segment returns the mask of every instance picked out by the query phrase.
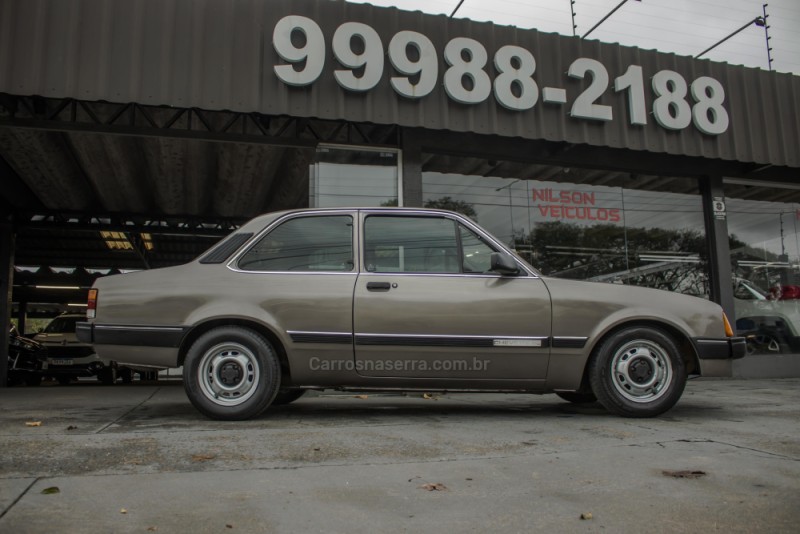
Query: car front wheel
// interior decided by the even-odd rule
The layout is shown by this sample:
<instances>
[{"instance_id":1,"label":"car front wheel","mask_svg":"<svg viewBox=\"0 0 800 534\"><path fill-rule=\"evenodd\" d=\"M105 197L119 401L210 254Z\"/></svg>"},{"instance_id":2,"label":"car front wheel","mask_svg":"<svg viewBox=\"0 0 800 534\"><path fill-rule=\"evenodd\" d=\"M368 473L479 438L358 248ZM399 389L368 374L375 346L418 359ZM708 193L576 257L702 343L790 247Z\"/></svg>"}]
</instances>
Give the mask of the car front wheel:
<instances>
[{"instance_id":1,"label":"car front wheel","mask_svg":"<svg viewBox=\"0 0 800 534\"><path fill-rule=\"evenodd\" d=\"M187 354L184 364L184 387L191 402L198 410L210 418L224 420L241 420L254 417L263 411L272 401L280 387L280 364L274 349L261 335L247 328L229 326L216 328L200 336L192 345Z\"/></svg>"},{"instance_id":2,"label":"car front wheel","mask_svg":"<svg viewBox=\"0 0 800 534\"><path fill-rule=\"evenodd\" d=\"M628 417L651 417L661 414L673 407L680 397L685 387L687 376L684 362L676 343L672 337L660 329L645 327L631 327L616 332L602 342L595 352L590 363L589 373L592 390L601 404L612 413Z\"/></svg>"}]
</instances>

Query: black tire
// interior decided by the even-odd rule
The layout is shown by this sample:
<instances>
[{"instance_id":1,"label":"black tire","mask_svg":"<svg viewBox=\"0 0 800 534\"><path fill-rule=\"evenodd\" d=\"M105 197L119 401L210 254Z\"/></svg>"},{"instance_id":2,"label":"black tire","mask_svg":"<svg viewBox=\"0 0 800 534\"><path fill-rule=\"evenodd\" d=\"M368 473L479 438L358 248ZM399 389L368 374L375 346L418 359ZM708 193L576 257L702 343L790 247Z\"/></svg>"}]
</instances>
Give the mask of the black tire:
<instances>
[{"instance_id":1,"label":"black tire","mask_svg":"<svg viewBox=\"0 0 800 534\"><path fill-rule=\"evenodd\" d=\"M41 385L43 379L43 375L36 373L31 373L26 376L24 381L27 386L32 387L37 387Z\"/></svg>"},{"instance_id":2,"label":"black tire","mask_svg":"<svg viewBox=\"0 0 800 534\"><path fill-rule=\"evenodd\" d=\"M556 395L565 400L572 403L577 404L588 404L597 402L597 397L591 392L580 392L576 391L574 392L556 392Z\"/></svg>"},{"instance_id":3,"label":"black tire","mask_svg":"<svg viewBox=\"0 0 800 534\"><path fill-rule=\"evenodd\" d=\"M71 376L57 376L56 379L60 385L69 385L72 381L75 378Z\"/></svg>"},{"instance_id":4,"label":"black tire","mask_svg":"<svg viewBox=\"0 0 800 534\"><path fill-rule=\"evenodd\" d=\"M290 388L292 389L281 389L277 394L271 404L274 405L284 405L289 404L302 397L306 393L305 389Z\"/></svg>"},{"instance_id":5,"label":"black tire","mask_svg":"<svg viewBox=\"0 0 800 534\"><path fill-rule=\"evenodd\" d=\"M663 413L673 407L682 395L687 379L686 367L675 341L669 334L657 328L641 327L630 327L616 332L601 342L590 361L589 376L592 390L601 404L610 412L624 417L652 417Z\"/></svg>"},{"instance_id":6,"label":"black tire","mask_svg":"<svg viewBox=\"0 0 800 534\"><path fill-rule=\"evenodd\" d=\"M98 371L97 376L98 380L105 385L112 385L116 382L117 378L117 366L112 364Z\"/></svg>"},{"instance_id":7,"label":"black tire","mask_svg":"<svg viewBox=\"0 0 800 534\"><path fill-rule=\"evenodd\" d=\"M203 414L213 419L224 420L243 420L257 416L269 406L279 391L281 376L280 364L276 353L270 343L259 334L249 329L235 326L226 326L213 329L200 336L192 345L187 353L183 369L184 388L192 404Z\"/></svg>"}]
</instances>

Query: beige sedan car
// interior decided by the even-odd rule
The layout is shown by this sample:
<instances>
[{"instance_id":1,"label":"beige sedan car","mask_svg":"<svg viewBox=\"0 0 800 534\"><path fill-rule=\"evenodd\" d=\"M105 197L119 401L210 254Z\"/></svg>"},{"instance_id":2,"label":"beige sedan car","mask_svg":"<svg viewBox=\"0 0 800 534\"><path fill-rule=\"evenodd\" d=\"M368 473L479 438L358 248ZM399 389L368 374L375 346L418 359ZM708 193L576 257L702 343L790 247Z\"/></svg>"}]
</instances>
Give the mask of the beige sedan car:
<instances>
[{"instance_id":1,"label":"beige sedan car","mask_svg":"<svg viewBox=\"0 0 800 534\"><path fill-rule=\"evenodd\" d=\"M745 355L745 340L734 336L720 306L702 299L651 289L544 277L471 220L453 212L409 208L315 209L272 213L255 218L190 264L99 279L90 293L88 321L78 324L78 337L93 344L100 355L124 364L183 368L185 390L194 406L212 419L250 419L272 405L290 403L309 389L553 393L571 402L600 402L609 412L630 417L658 416L679 400L689 375L718 376L729 371L731 359Z\"/></svg>"}]
</instances>

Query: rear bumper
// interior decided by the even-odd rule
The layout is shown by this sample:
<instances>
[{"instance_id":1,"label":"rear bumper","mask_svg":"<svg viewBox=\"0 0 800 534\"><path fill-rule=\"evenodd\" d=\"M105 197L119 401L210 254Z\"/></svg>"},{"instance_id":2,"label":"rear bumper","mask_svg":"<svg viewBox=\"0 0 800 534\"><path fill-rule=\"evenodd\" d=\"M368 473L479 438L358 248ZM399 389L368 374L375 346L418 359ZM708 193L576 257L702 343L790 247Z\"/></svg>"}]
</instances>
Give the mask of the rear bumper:
<instances>
[{"instance_id":1,"label":"rear bumper","mask_svg":"<svg viewBox=\"0 0 800 534\"><path fill-rule=\"evenodd\" d=\"M165 326L127 325L80 322L76 326L76 335L82 342L91 343L101 357L114 361L121 365L164 369L178 366L179 347L189 328L180 326Z\"/></svg>"},{"instance_id":2,"label":"rear bumper","mask_svg":"<svg viewBox=\"0 0 800 534\"><path fill-rule=\"evenodd\" d=\"M77 322L76 327L76 336L82 342L99 345L178 348L188 328L179 326L118 325Z\"/></svg>"},{"instance_id":3,"label":"rear bumper","mask_svg":"<svg viewBox=\"0 0 800 534\"><path fill-rule=\"evenodd\" d=\"M701 360L727 360L738 359L744 357L746 353L746 339L743 337L733 337L729 338L696 338L692 340L698 355Z\"/></svg>"}]
</instances>

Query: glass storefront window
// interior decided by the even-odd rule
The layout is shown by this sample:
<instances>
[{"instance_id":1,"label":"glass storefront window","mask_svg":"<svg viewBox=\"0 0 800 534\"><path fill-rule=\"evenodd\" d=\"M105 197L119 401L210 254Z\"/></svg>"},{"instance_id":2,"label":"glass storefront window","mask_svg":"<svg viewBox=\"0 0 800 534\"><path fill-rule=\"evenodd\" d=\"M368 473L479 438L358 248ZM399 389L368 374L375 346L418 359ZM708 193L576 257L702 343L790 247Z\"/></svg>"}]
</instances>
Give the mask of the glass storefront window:
<instances>
[{"instance_id":1,"label":"glass storefront window","mask_svg":"<svg viewBox=\"0 0 800 534\"><path fill-rule=\"evenodd\" d=\"M702 203L700 193L684 194L549 181L526 180L425 172L423 176L424 206L450 209L468 215L512 247L545 275L652 287L704 297L708 296L707 258Z\"/></svg>"},{"instance_id":2,"label":"glass storefront window","mask_svg":"<svg viewBox=\"0 0 800 534\"><path fill-rule=\"evenodd\" d=\"M320 145L316 152L315 161L310 170L309 191L309 207L366 207L402 205L399 181L401 175L399 151L388 149L380 149L344 147L332 145Z\"/></svg>"},{"instance_id":3,"label":"glass storefront window","mask_svg":"<svg viewBox=\"0 0 800 534\"><path fill-rule=\"evenodd\" d=\"M750 355L800 353L800 236L798 232L800 212L800 205L791 203L755 201L727 198L726 202L731 246L731 268L734 286L735 322L737 333L747 337L748 351Z\"/></svg>"}]
</instances>

